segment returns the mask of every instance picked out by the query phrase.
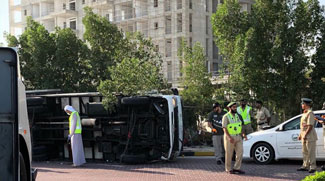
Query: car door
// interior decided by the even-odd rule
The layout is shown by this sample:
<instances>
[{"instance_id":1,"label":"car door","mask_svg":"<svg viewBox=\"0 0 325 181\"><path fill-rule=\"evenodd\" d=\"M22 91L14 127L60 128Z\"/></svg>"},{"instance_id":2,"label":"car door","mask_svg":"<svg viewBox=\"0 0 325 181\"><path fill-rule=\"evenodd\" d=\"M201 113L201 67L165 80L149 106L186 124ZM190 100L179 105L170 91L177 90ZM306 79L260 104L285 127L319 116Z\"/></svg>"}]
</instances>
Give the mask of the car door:
<instances>
[{"instance_id":1,"label":"car door","mask_svg":"<svg viewBox=\"0 0 325 181\"><path fill-rule=\"evenodd\" d=\"M325 157L324 140L322 124L321 124L317 122L315 128L318 138L317 142L316 143L317 156L315 157L320 158L325 158ZM315 114L315 115L320 117L325 114Z\"/></svg>"},{"instance_id":2,"label":"car door","mask_svg":"<svg viewBox=\"0 0 325 181\"><path fill-rule=\"evenodd\" d=\"M297 140L300 132L300 121L301 115L300 115L283 125L282 130L279 130L276 132L277 148L278 155L281 157L288 158L302 157L302 145L301 141Z\"/></svg>"}]
</instances>

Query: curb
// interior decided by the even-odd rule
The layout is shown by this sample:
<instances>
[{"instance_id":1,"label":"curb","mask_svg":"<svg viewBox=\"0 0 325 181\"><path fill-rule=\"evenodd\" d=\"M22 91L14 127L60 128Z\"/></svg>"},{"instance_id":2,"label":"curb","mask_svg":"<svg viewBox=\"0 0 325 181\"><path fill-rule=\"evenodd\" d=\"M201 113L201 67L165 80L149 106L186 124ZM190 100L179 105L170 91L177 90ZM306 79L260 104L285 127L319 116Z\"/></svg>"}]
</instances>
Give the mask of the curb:
<instances>
[{"instance_id":1,"label":"curb","mask_svg":"<svg viewBox=\"0 0 325 181\"><path fill-rule=\"evenodd\" d=\"M214 156L214 152L200 152L188 151L184 151L186 152L181 152L181 154L179 155L184 156Z\"/></svg>"}]
</instances>

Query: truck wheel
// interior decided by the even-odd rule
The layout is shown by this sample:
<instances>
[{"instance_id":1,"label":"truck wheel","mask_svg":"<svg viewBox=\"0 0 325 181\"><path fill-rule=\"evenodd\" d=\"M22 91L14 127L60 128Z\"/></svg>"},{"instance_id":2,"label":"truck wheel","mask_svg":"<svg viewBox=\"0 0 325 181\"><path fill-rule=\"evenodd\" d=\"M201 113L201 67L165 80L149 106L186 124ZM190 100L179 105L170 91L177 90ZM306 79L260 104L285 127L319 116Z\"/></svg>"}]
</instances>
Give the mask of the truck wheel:
<instances>
[{"instance_id":1,"label":"truck wheel","mask_svg":"<svg viewBox=\"0 0 325 181\"><path fill-rule=\"evenodd\" d=\"M125 97L121 99L121 104L124 105L141 105L148 104L150 101L150 99L146 97Z\"/></svg>"},{"instance_id":2,"label":"truck wheel","mask_svg":"<svg viewBox=\"0 0 325 181\"><path fill-rule=\"evenodd\" d=\"M265 143L259 143L253 147L252 152L252 156L255 162L259 164L268 164L273 160L275 155L274 156L274 151L272 147L269 144Z\"/></svg>"},{"instance_id":3,"label":"truck wheel","mask_svg":"<svg viewBox=\"0 0 325 181\"><path fill-rule=\"evenodd\" d=\"M28 180L26 167L24 158L21 152L19 152L20 164L20 181L26 181Z\"/></svg>"}]
</instances>

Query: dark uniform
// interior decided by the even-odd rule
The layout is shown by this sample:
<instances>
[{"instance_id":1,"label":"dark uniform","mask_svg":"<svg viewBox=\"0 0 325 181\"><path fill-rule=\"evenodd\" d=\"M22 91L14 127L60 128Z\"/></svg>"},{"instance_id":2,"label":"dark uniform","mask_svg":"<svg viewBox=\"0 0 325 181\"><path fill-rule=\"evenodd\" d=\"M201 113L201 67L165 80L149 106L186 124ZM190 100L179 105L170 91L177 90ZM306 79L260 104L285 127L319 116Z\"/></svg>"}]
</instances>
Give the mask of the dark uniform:
<instances>
[{"instance_id":1,"label":"dark uniform","mask_svg":"<svg viewBox=\"0 0 325 181\"><path fill-rule=\"evenodd\" d=\"M217 111L213 111L209 113L208 118L208 120L211 124L214 130L215 128L216 132L213 132L212 140L215 151L215 156L218 164L221 164L224 159L225 152L224 149L224 143L223 138L224 132L222 128L222 119L225 112L221 110L221 111L219 114Z\"/></svg>"}]
</instances>

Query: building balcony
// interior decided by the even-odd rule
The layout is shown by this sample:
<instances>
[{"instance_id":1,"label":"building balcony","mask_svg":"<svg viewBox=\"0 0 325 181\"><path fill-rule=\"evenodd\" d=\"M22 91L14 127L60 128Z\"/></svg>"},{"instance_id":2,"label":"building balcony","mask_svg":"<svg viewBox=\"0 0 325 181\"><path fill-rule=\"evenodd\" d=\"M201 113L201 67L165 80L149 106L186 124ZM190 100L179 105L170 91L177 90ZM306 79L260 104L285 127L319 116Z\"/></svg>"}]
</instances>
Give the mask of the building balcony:
<instances>
[{"instance_id":1,"label":"building balcony","mask_svg":"<svg viewBox=\"0 0 325 181\"><path fill-rule=\"evenodd\" d=\"M87 2L87 6L92 7L90 8L103 9L112 8L114 4L114 0L91 0L88 4Z\"/></svg>"},{"instance_id":2,"label":"building balcony","mask_svg":"<svg viewBox=\"0 0 325 181\"><path fill-rule=\"evenodd\" d=\"M57 11L50 13L50 16L54 17L52 16L60 17L64 18L75 17L78 15L78 12L74 10L62 9L61 11Z\"/></svg>"}]
</instances>

